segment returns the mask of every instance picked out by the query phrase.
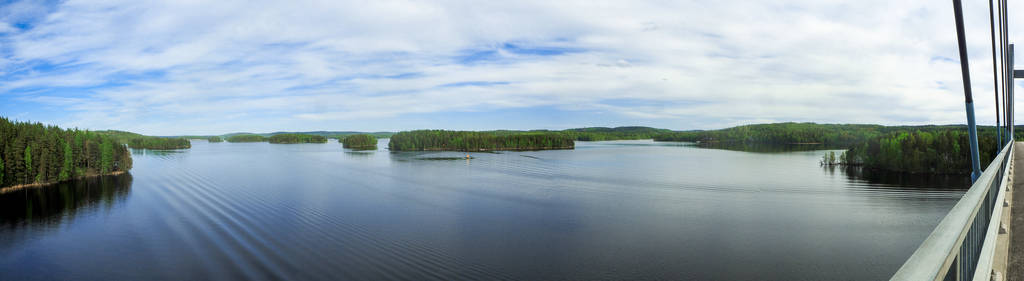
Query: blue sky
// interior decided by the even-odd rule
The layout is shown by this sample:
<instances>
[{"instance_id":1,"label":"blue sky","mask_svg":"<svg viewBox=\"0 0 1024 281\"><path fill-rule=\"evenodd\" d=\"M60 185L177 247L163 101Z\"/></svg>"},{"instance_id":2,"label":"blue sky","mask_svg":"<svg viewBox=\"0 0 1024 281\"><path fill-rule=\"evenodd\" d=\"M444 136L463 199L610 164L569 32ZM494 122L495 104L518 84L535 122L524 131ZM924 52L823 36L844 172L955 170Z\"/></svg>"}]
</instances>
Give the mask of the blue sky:
<instances>
[{"instance_id":1,"label":"blue sky","mask_svg":"<svg viewBox=\"0 0 1024 281\"><path fill-rule=\"evenodd\" d=\"M117 129L160 135L316 130L501 129L556 129L576 127L641 125L675 129L711 129L751 123L806 121L834 123L931 124L964 123L963 100L950 3L929 1L521 1L7 1L0 0L0 116L89 129ZM987 2L969 1L965 9L979 123L994 124Z\"/></svg>"}]
</instances>

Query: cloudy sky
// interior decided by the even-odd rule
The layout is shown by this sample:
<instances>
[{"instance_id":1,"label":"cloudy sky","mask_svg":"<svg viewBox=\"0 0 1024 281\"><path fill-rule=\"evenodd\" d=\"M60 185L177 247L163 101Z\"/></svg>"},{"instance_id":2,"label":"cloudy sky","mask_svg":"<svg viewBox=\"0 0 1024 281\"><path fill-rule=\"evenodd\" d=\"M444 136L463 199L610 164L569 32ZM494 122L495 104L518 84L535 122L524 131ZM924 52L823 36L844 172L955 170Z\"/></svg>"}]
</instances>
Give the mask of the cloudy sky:
<instances>
[{"instance_id":1,"label":"cloudy sky","mask_svg":"<svg viewBox=\"0 0 1024 281\"><path fill-rule=\"evenodd\" d=\"M0 115L19 120L39 121L67 127L128 130L152 135L207 134L309 130L504 129L557 129L574 127L640 125L677 129L711 129L743 124L788 121L897 124L938 124L965 123L963 96L950 1L801 1L230 1L0 1ZM979 124L995 123L987 0L965 3L971 66ZM1012 39L1022 36L1010 21Z\"/></svg>"}]
</instances>

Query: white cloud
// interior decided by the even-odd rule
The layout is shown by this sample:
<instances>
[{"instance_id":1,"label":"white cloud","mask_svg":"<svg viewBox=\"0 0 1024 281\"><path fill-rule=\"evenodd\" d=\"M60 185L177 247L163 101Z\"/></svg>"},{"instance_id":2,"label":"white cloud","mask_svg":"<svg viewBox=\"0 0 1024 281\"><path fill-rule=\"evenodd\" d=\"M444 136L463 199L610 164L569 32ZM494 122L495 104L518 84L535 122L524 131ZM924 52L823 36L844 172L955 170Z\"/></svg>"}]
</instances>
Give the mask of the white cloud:
<instances>
[{"instance_id":1,"label":"white cloud","mask_svg":"<svg viewBox=\"0 0 1024 281\"><path fill-rule=\"evenodd\" d=\"M482 3L478 1L145 1L63 2L55 7L9 8L0 15L0 22L38 18L31 29L0 34L0 74L10 73L0 86L0 96L18 94L25 100L68 109L67 123L83 127L122 128L155 134L297 129L305 126L332 129L408 129L401 121L412 114L475 112L514 108L548 107L571 112L605 112L614 114L621 124L654 122L674 129L711 128L768 120L898 124L907 123L964 123L959 65L954 61L957 56L950 3L925 1L796 1L513 1ZM987 4L971 2L966 9L979 122L992 124L991 59L988 44ZM458 58L493 49L498 60L461 64ZM505 48L505 44L550 51L558 55L539 55ZM86 96L64 97L66 88L88 87ZM507 82L482 85L442 86L476 81ZM530 127L510 122L495 127ZM54 88L25 94L23 89ZM372 123L383 118L400 124Z\"/></svg>"}]
</instances>

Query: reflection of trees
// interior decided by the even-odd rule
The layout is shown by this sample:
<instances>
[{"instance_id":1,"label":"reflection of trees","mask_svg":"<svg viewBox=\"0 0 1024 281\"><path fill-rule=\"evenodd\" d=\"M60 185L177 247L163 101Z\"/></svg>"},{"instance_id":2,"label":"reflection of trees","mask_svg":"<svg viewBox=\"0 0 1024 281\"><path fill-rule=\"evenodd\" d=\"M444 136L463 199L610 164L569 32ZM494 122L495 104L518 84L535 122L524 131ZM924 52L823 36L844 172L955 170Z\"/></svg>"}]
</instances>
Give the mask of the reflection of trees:
<instances>
[{"instance_id":1,"label":"reflection of trees","mask_svg":"<svg viewBox=\"0 0 1024 281\"><path fill-rule=\"evenodd\" d=\"M911 188L950 189L965 189L970 187L970 180L969 175L949 174L938 174L916 173L894 172L882 170L867 168L860 166L841 166L837 167L827 166L822 168L831 170L829 171L839 170L851 180L857 180L866 181L870 183L878 184L904 186Z\"/></svg>"},{"instance_id":2,"label":"reflection of trees","mask_svg":"<svg viewBox=\"0 0 1024 281\"><path fill-rule=\"evenodd\" d=\"M707 142L703 143L694 143L693 146L704 148L728 150L749 152L768 153L788 152L799 151L807 151L831 149L843 149L843 147L828 146L820 144L769 144L759 143L737 142Z\"/></svg>"},{"instance_id":3,"label":"reflection of trees","mask_svg":"<svg viewBox=\"0 0 1024 281\"><path fill-rule=\"evenodd\" d=\"M133 178L129 173L119 175L89 178L69 181L49 186L34 188L28 188L0 195L0 226L9 227L17 227L39 225L55 225L74 218L79 215L100 209L109 210L125 200L130 192Z\"/></svg>"}]
</instances>

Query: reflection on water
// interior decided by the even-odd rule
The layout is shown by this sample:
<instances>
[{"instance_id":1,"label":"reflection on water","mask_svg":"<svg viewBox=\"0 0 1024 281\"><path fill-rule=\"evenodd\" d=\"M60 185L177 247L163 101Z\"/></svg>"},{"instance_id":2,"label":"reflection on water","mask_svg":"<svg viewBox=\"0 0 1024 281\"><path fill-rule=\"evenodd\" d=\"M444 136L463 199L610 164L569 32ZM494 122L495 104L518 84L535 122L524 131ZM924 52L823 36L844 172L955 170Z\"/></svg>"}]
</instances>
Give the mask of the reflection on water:
<instances>
[{"instance_id":1,"label":"reflection on water","mask_svg":"<svg viewBox=\"0 0 1024 281\"><path fill-rule=\"evenodd\" d=\"M65 221L74 220L79 214L94 212L102 210L108 210L125 201L131 192L132 176L127 173L122 175L96 177L60 183L55 185L36 188L28 188L3 194L0 194L0 226L7 228L42 225L58 225Z\"/></svg>"},{"instance_id":2,"label":"reflection on water","mask_svg":"<svg viewBox=\"0 0 1024 281\"><path fill-rule=\"evenodd\" d=\"M162 156L178 154L187 152L187 150L183 149L158 150L149 149L131 149L131 153L134 155L147 156L147 155L152 156Z\"/></svg>"},{"instance_id":3,"label":"reflection on water","mask_svg":"<svg viewBox=\"0 0 1024 281\"><path fill-rule=\"evenodd\" d=\"M966 189L970 187L971 183L969 175L943 174L937 175L894 172L866 168L857 166L849 167L823 166L828 172L840 171L852 181L864 181L875 184L894 186L905 188L940 189Z\"/></svg>"},{"instance_id":4,"label":"reflection on water","mask_svg":"<svg viewBox=\"0 0 1024 281\"><path fill-rule=\"evenodd\" d=\"M3 197L4 222L0 230L0 280L48 279L115 280L380 280L498 280L876 280L890 277L963 194L962 190L918 188L953 184L820 168L821 151L753 153L647 141L578 142L575 150L529 151L494 153L432 152L388 152L383 139L375 152L346 151L333 140L328 144L194 143L193 149L175 152L138 151L133 156L133 178L67 187L23 191L21 198ZM473 159L428 162L425 158L464 158L468 153Z\"/></svg>"},{"instance_id":5,"label":"reflection on water","mask_svg":"<svg viewBox=\"0 0 1024 281\"><path fill-rule=\"evenodd\" d=\"M799 151L808 151L832 149L838 149L842 147L827 146L822 144L765 144L738 142L706 142L704 143L686 143L689 145L702 148L727 150L748 152L765 153L781 153Z\"/></svg>"}]
</instances>

